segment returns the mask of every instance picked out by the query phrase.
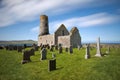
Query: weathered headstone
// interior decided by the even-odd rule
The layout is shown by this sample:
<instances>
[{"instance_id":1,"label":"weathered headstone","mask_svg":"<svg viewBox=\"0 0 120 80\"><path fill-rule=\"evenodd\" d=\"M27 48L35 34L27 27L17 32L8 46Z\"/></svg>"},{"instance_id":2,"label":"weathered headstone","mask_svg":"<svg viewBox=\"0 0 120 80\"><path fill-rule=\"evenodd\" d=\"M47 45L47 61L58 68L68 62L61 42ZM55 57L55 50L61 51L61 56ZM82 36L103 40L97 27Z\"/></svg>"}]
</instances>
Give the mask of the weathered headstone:
<instances>
[{"instance_id":1,"label":"weathered headstone","mask_svg":"<svg viewBox=\"0 0 120 80\"><path fill-rule=\"evenodd\" d=\"M101 54L100 41L100 36L97 40L97 51L95 56L99 57L103 56Z\"/></svg>"},{"instance_id":2,"label":"weathered headstone","mask_svg":"<svg viewBox=\"0 0 120 80\"><path fill-rule=\"evenodd\" d=\"M87 44L86 49L85 59L89 59L90 57L89 44L88 46Z\"/></svg>"},{"instance_id":3,"label":"weathered headstone","mask_svg":"<svg viewBox=\"0 0 120 80\"><path fill-rule=\"evenodd\" d=\"M73 49L71 45L69 49L70 54L74 53L73 52Z\"/></svg>"},{"instance_id":4,"label":"weathered headstone","mask_svg":"<svg viewBox=\"0 0 120 80\"><path fill-rule=\"evenodd\" d=\"M62 47L59 47L59 53L62 53Z\"/></svg>"},{"instance_id":5,"label":"weathered headstone","mask_svg":"<svg viewBox=\"0 0 120 80\"><path fill-rule=\"evenodd\" d=\"M21 63L24 64L28 62L31 62L30 56L32 55L28 52L30 51L23 51L23 59Z\"/></svg>"},{"instance_id":6,"label":"weathered headstone","mask_svg":"<svg viewBox=\"0 0 120 80\"><path fill-rule=\"evenodd\" d=\"M65 51L68 52L68 47L67 48L66 46Z\"/></svg>"},{"instance_id":7,"label":"weathered headstone","mask_svg":"<svg viewBox=\"0 0 120 80\"><path fill-rule=\"evenodd\" d=\"M52 54L52 58L55 58L56 56L53 52Z\"/></svg>"},{"instance_id":8,"label":"weathered headstone","mask_svg":"<svg viewBox=\"0 0 120 80\"><path fill-rule=\"evenodd\" d=\"M41 56L40 60L45 60L46 58L47 52L46 48L43 48L41 51Z\"/></svg>"},{"instance_id":9,"label":"weathered headstone","mask_svg":"<svg viewBox=\"0 0 120 80\"><path fill-rule=\"evenodd\" d=\"M48 71L56 70L56 59L52 60L49 60L48 65Z\"/></svg>"},{"instance_id":10,"label":"weathered headstone","mask_svg":"<svg viewBox=\"0 0 120 80\"><path fill-rule=\"evenodd\" d=\"M55 46L55 50L58 50L58 46L56 44Z\"/></svg>"},{"instance_id":11,"label":"weathered headstone","mask_svg":"<svg viewBox=\"0 0 120 80\"><path fill-rule=\"evenodd\" d=\"M78 50L80 50L80 45L78 45Z\"/></svg>"},{"instance_id":12,"label":"weathered headstone","mask_svg":"<svg viewBox=\"0 0 120 80\"><path fill-rule=\"evenodd\" d=\"M29 52L31 56L36 54L33 52L36 50L32 49L29 51Z\"/></svg>"}]
</instances>

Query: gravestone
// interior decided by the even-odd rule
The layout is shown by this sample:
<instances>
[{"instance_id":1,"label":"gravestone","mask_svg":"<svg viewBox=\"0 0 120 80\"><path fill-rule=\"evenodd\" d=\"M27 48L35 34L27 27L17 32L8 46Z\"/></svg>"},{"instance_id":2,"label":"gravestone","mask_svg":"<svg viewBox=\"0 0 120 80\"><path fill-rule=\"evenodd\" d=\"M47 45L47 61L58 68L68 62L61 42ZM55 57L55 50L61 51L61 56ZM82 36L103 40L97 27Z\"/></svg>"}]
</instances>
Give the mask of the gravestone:
<instances>
[{"instance_id":1,"label":"gravestone","mask_svg":"<svg viewBox=\"0 0 120 80\"><path fill-rule=\"evenodd\" d=\"M58 46L56 44L55 46L55 50L58 50Z\"/></svg>"},{"instance_id":2,"label":"gravestone","mask_svg":"<svg viewBox=\"0 0 120 80\"><path fill-rule=\"evenodd\" d=\"M68 48L66 46L65 51L68 52Z\"/></svg>"},{"instance_id":3,"label":"gravestone","mask_svg":"<svg viewBox=\"0 0 120 80\"><path fill-rule=\"evenodd\" d=\"M56 70L56 59L52 60L49 60L48 65L48 71Z\"/></svg>"},{"instance_id":4,"label":"gravestone","mask_svg":"<svg viewBox=\"0 0 120 80\"><path fill-rule=\"evenodd\" d=\"M47 49L50 49L50 47L51 46L47 45Z\"/></svg>"},{"instance_id":5,"label":"gravestone","mask_svg":"<svg viewBox=\"0 0 120 80\"><path fill-rule=\"evenodd\" d=\"M30 62L31 62L30 56L32 55L28 52L30 51L23 51L23 59L21 63L24 64Z\"/></svg>"},{"instance_id":6,"label":"gravestone","mask_svg":"<svg viewBox=\"0 0 120 80\"><path fill-rule=\"evenodd\" d=\"M97 40L97 51L95 56L99 57L103 56L101 54L100 41L100 36Z\"/></svg>"},{"instance_id":7,"label":"gravestone","mask_svg":"<svg viewBox=\"0 0 120 80\"><path fill-rule=\"evenodd\" d=\"M60 45L59 49L59 53L62 53L62 47Z\"/></svg>"},{"instance_id":8,"label":"gravestone","mask_svg":"<svg viewBox=\"0 0 120 80\"><path fill-rule=\"evenodd\" d=\"M78 50L80 50L80 45L78 45Z\"/></svg>"},{"instance_id":9,"label":"gravestone","mask_svg":"<svg viewBox=\"0 0 120 80\"><path fill-rule=\"evenodd\" d=\"M87 44L86 49L85 59L89 59L90 57L89 44L88 46Z\"/></svg>"},{"instance_id":10,"label":"gravestone","mask_svg":"<svg viewBox=\"0 0 120 80\"><path fill-rule=\"evenodd\" d=\"M53 52L52 54L52 58L55 58L56 56Z\"/></svg>"},{"instance_id":11,"label":"gravestone","mask_svg":"<svg viewBox=\"0 0 120 80\"><path fill-rule=\"evenodd\" d=\"M41 56L40 60L45 60L46 58L47 52L46 48L43 48L41 51Z\"/></svg>"},{"instance_id":12,"label":"gravestone","mask_svg":"<svg viewBox=\"0 0 120 80\"><path fill-rule=\"evenodd\" d=\"M32 49L28 52L32 55L30 56L35 55L34 51L36 50Z\"/></svg>"},{"instance_id":13,"label":"gravestone","mask_svg":"<svg viewBox=\"0 0 120 80\"><path fill-rule=\"evenodd\" d=\"M71 45L69 49L70 54L74 53L73 52L73 49Z\"/></svg>"}]
</instances>

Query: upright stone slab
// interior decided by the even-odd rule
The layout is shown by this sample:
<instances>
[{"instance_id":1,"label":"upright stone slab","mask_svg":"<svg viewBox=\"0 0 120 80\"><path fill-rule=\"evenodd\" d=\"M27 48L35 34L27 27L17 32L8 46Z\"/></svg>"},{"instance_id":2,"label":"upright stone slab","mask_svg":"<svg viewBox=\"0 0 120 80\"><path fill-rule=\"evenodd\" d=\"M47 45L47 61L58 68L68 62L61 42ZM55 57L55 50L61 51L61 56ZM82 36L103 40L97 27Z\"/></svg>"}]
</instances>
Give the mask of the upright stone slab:
<instances>
[{"instance_id":1,"label":"upright stone slab","mask_svg":"<svg viewBox=\"0 0 120 80\"><path fill-rule=\"evenodd\" d=\"M80 45L78 45L78 50L80 50Z\"/></svg>"},{"instance_id":2,"label":"upright stone slab","mask_svg":"<svg viewBox=\"0 0 120 80\"><path fill-rule=\"evenodd\" d=\"M59 47L59 53L62 53L62 47Z\"/></svg>"},{"instance_id":3,"label":"upright stone slab","mask_svg":"<svg viewBox=\"0 0 120 80\"><path fill-rule=\"evenodd\" d=\"M48 71L56 70L56 59L52 60L49 60L48 65Z\"/></svg>"},{"instance_id":4,"label":"upright stone slab","mask_svg":"<svg viewBox=\"0 0 120 80\"><path fill-rule=\"evenodd\" d=\"M90 57L89 44L88 46L87 44L86 49L85 59L89 59Z\"/></svg>"},{"instance_id":5,"label":"upright stone slab","mask_svg":"<svg viewBox=\"0 0 120 80\"><path fill-rule=\"evenodd\" d=\"M55 50L58 50L58 46L56 44L55 46Z\"/></svg>"},{"instance_id":6,"label":"upright stone slab","mask_svg":"<svg viewBox=\"0 0 120 80\"><path fill-rule=\"evenodd\" d=\"M33 49L32 48L29 52L31 56L35 55L35 50Z\"/></svg>"},{"instance_id":7,"label":"upright stone slab","mask_svg":"<svg viewBox=\"0 0 120 80\"><path fill-rule=\"evenodd\" d=\"M55 58L56 56L53 52L52 54L52 58Z\"/></svg>"},{"instance_id":8,"label":"upright stone slab","mask_svg":"<svg viewBox=\"0 0 120 80\"><path fill-rule=\"evenodd\" d=\"M73 49L71 45L69 49L70 54L74 53L73 52Z\"/></svg>"},{"instance_id":9,"label":"upright stone slab","mask_svg":"<svg viewBox=\"0 0 120 80\"><path fill-rule=\"evenodd\" d=\"M68 48L66 46L65 51L68 52Z\"/></svg>"},{"instance_id":10,"label":"upright stone slab","mask_svg":"<svg viewBox=\"0 0 120 80\"><path fill-rule=\"evenodd\" d=\"M97 51L95 56L99 57L103 56L101 55L100 42L100 36L97 40Z\"/></svg>"},{"instance_id":11,"label":"upright stone slab","mask_svg":"<svg viewBox=\"0 0 120 80\"><path fill-rule=\"evenodd\" d=\"M45 60L46 59L47 51L44 47L41 51L41 56L40 60Z\"/></svg>"},{"instance_id":12,"label":"upright stone slab","mask_svg":"<svg viewBox=\"0 0 120 80\"><path fill-rule=\"evenodd\" d=\"M31 62L30 56L32 55L28 52L30 51L23 51L23 59L21 63L24 64L30 62Z\"/></svg>"}]
</instances>

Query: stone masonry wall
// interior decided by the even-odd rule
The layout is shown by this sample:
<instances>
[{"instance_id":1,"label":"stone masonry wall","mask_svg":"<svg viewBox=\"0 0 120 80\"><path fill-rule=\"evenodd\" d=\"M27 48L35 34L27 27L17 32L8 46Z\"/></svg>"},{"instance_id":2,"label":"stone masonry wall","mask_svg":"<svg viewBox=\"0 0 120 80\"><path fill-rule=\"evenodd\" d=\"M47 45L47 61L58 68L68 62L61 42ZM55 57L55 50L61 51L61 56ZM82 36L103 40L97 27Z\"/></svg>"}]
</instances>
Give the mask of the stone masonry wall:
<instances>
[{"instance_id":1,"label":"stone masonry wall","mask_svg":"<svg viewBox=\"0 0 120 80\"><path fill-rule=\"evenodd\" d=\"M76 46L81 45L81 38L79 32L76 32L74 33L70 36L71 40L70 38L71 45L74 47L78 47Z\"/></svg>"},{"instance_id":2,"label":"stone masonry wall","mask_svg":"<svg viewBox=\"0 0 120 80\"><path fill-rule=\"evenodd\" d=\"M70 36L69 35L67 36L59 36L58 39L58 44L62 44L62 47L69 47L70 45Z\"/></svg>"},{"instance_id":3,"label":"stone masonry wall","mask_svg":"<svg viewBox=\"0 0 120 80\"><path fill-rule=\"evenodd\" d=\"M40 44L47 45L45 44L54 45L55 44L55 40L54 35L46 35L42 36L39 36L38 39L38 46L40 46Z\"/></svg>"},{"instance_id":4,"label":"stone masonry wall","mask_svg":"<svg viewBox=\"0 0 120 80\"><path fill-rule=\"evenodd\" d=\"M54 35L55 33L55 44L58 45L58 36L64 36L69 35L69 32L63 24L55 31Z\"/></svg>"}]
</instances>

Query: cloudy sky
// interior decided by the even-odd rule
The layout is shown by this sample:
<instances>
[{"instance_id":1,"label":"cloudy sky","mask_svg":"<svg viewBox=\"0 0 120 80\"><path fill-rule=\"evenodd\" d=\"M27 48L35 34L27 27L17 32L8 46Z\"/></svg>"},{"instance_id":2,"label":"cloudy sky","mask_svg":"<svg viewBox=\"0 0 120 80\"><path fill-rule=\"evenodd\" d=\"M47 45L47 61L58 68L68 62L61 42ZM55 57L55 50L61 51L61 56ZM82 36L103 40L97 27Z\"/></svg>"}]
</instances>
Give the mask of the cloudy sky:
<instances>
[{"instance_id":1,"label":"cloudy sky","mask_svg":"<svg viewBox=\"0 0 120 80\"><path fill-rule=\"evenodd\" d=\"M72 27L76 26L79 30L80 34L82 38L82 42L86 42L95 41L97 37L101 37L101 41L108 41L106 42L115 41L120 42L120 1L118 0L0 0L0 40L30 40L28 39L36 40L37 42L39 31L40 19L40 15L46 14L49 18L49 29L51 34L53 34L56 29L61 25L59 24L64 24L69 31L70 31Z\"/></svg>"}]
</instances>

